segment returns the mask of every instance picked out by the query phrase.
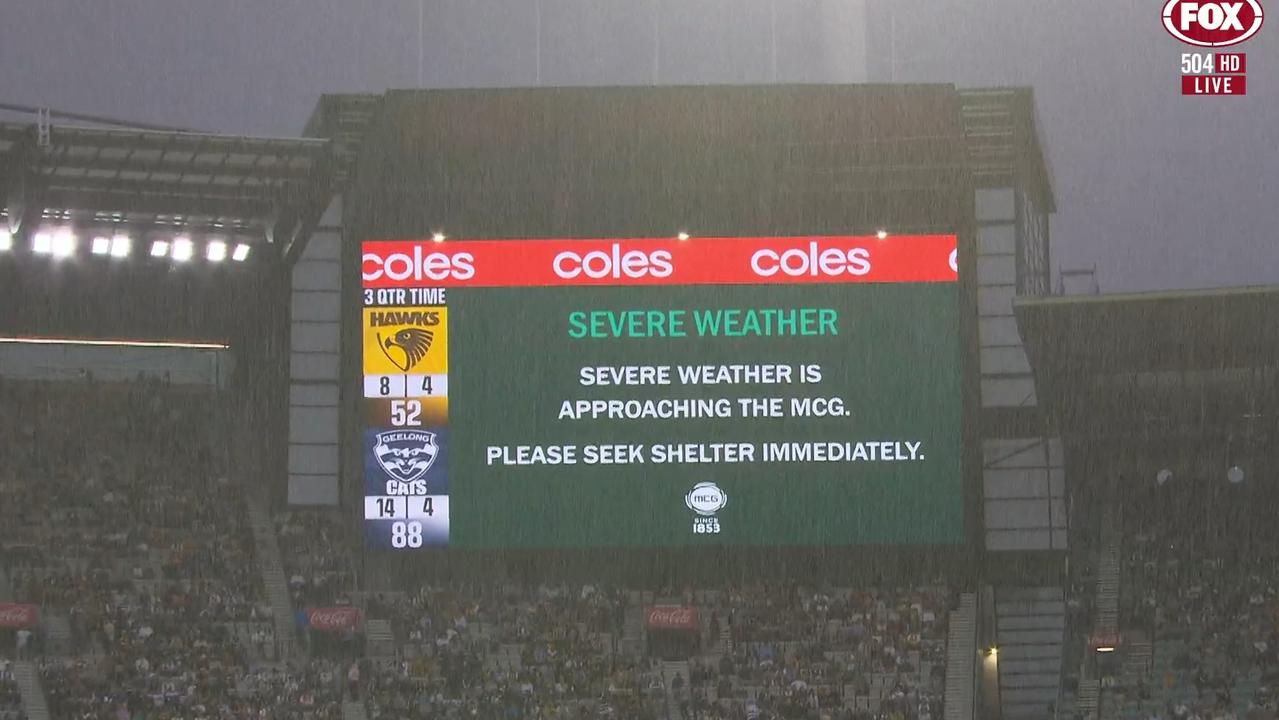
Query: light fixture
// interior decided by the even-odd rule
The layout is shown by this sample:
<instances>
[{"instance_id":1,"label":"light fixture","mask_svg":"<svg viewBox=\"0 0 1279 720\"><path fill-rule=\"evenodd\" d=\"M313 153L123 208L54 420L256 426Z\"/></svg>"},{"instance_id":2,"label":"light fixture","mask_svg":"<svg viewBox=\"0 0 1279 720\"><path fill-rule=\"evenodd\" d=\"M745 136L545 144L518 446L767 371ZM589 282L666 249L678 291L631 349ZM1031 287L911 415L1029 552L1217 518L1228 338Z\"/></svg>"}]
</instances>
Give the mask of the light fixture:
<instances>
[{"instance_id":1,"label":"light fixture","mask_svg":"<svg viewBox=\"0 0 1279 720\"><path fill-rule=\"evenodd\" d=\"M169 241L162 240L154 240L151 246L150 255L153 257L164 257L169 254L170 246Z\"/></svg>"},{"instance_id":2,"label":"light fixture","mask_svg":"<svg viewBox=\"0 0 1279 720\"><path fill-rule=\"evenodd\" d=\"M876 238L880 240L884 240L888 238L888 233L885 229L881 229L876 232Z\"/></svg>"},{"instance_id":3,"label":"light fixture","mask_svg":"<svg viewBox=\"0 0 1279 720\"><path fill-rule=\"evenodd\" d=\"M193 255L193 242L188 238L183 236L177 237L173 240L172 249L172 258L178 262L185 262L190 260Z\"/></svg>"},{"instance_id":4,"label":"light fixture","mask_svg":"<svg viewBox=\"0 0 1279 720\"><path fill-rule=\"evenodd\" d=\"M1112 646L1108 645L1101 645L1096 648L1096 653L1113 653L1116 648Z\"/></svg>"},{"instance_id":5,"label":"light fixture","mask_svg":"<svg viewBox=\"0 0 1279 720\"><path fill-rule=\"evenodd\" d=\"M680 231L677 235L677 239L680 241L687 241L690 237L689 233L684 231Z\"/></svg>"},{"instance_id":6,"label":"light fixture","mask_svg":"<svg viewBox=\"0 0 1279 720\"><path fill-rule=\"evenodd\" d=\"M227 253L227 247L225 242L219 240L215 240L208 243L206 251L206 257L211 262L221 262L226 259Z\"/></svg>"},{"instance_id":7,"label":"light fixture","mask_svg":"<svg viewBox=\"0 0 1279 720\"><path fill-rule=\"evenodd\" d=\"M0 230L0 252L6 252L12 250L12 236L10 232L6 230Z\"/></svg>"},{"instance_id":8,"label":"light fixture","mask_svg":"<svg viewBox=\"0 0 1279 720\"><path fill-rule=\"evenodd\" d=\"M1232 484L1240 484L1245 478L1245 472L1237 465L1233 465L1227 470L1226 475L1228 481Z\"/></svg>"},{"instance_id":9,"label":"light fixture","mask_svg":"<svg viewBox=\"0 0 1279 720\"><path fill-rule=\"evenodd\" d=\"M998 654L998 647L992 646L987 649L986 655L991 658L996 658Z\"/></svg>"},{"instance_id":10,"label":"light fixture","mask_svg":"<svg viewBox=\"0 0 1279 720\"><path fill-rule=\"evenodd\" d=\"M438 243L444 242L446 238L445 234L441 232L435 232L432 236L433 242Z\"/></svg>"},{"instance_id":11,"label":"light fixture","mask_svg":"<svg viewBox=\"0 0 1279 720\"><path fill-rule=\"evenodd\" d=\"M97 255L107 255L110 251L111 240L104 236L97 236L92 239L91 250L92 254Z\"/></svg>"},{"instance_id":12,"label":"light fixture","mask_svg":"<svg viewBox=\"0 0 1279 720\"><path fill-rule=\"evenodd\" d=\"M38 254L50 254L52 251L52 233L42 231L34 234L32 238L32 251Z\"/></svg>"},{"instance_id":13,"label":"light fixture","mask_svg":"<svg viewBox=\"0 0 1279 720\"><path fill-rule=\"evenodd\" d=\"M242 262L246 260L250 251L250 245L243 243L239 243L235 248L232 255L232 259L237 262Z\"/></svg>"},{"instance_id":14,"label":"light fixture","mask_svg":"<svg viewBox=\"0 0 1279 720\"><path fill-rule=\"evenodd\" d=\"M115 258L123 258L129 256L131 249L131 239L128 235L122 234L116 234L111 241L110 255Z\"/></svg>"},{"instance_id":15,"label":"light fixture","mask_svg":"<svg viewBox=\"0 0 1279 720\"><path fill-rule=\"evenodd\" d=\"M62 258L71 256L74 252L76 244L76 238L70 229L63 229L54 233L52 240L52 256Z\"/></svg>"}]
</instances>

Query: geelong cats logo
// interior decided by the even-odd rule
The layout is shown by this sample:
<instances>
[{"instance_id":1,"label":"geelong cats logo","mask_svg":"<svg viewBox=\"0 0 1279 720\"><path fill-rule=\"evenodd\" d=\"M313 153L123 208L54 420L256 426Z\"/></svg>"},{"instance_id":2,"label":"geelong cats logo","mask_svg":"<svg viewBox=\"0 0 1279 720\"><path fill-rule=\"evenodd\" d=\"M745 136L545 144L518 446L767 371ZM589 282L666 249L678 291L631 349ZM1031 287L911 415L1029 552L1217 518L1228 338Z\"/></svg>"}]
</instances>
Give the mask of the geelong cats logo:
<instances>
[{"instance_id":1,"label":"geelong cats logo","mask_svg":"<svg viewBox=\"0 0 1279 720\"><path fill-rule=\"evenodd\" d=\"M377 462L386 473L394 479L404 482L412 482L423 478L433 464L439 452L435 433L418 430L391 430L377 433L374 451Z\"/></svg>"}]
</instances>

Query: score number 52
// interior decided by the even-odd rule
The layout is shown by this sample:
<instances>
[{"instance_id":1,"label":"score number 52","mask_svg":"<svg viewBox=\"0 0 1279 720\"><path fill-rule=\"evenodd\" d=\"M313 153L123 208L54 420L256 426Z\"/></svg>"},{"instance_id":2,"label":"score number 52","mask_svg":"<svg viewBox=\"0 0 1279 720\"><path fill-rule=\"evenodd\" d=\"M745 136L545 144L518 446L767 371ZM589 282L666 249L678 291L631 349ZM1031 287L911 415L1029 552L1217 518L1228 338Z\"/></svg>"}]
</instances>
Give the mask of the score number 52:
<instances>
[{"instance_id":1,"label":"score number 52","mask_svg":"<svg viewBox=\"0 0 1279 720\"><path fill-rule=\"evenodd\" d=\"M421 427L422 402L417 399L409 399L405 400L391 400L390 421L393 427Z\"/></svg>"}]
</instances>

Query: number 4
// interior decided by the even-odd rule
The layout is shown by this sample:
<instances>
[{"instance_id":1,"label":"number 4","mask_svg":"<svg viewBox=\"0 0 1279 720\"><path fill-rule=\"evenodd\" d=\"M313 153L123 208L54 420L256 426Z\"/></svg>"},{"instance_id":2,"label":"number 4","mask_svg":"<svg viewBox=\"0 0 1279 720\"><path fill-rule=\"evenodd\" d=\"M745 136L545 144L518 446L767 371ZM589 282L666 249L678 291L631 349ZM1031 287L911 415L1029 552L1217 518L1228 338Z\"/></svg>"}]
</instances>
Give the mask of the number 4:
<instances>
[{"instance_id":1,"label":"number 4","mask_svg":"<svg viewBox=\"0 0 1279 720\"><path fill-rule=\"evenodd\" d=\"M1189 74L1206 73L1210 74L1214 72L1215 55L1211 53L1199 54L1201 53L1181 53L1181 73L1184 75Z\"/></svg>"},{"instance_id":2,"label":"number 4","mask_svg":"<svg viewBox=\"0 0 1279 720\"><path fill-rule=\"evenodd\" d=\"M428 516L433 516L434 513L433 508L433 498L429 497L425 497L423 504L423 513Z\"/></svg>"}]
</instances>

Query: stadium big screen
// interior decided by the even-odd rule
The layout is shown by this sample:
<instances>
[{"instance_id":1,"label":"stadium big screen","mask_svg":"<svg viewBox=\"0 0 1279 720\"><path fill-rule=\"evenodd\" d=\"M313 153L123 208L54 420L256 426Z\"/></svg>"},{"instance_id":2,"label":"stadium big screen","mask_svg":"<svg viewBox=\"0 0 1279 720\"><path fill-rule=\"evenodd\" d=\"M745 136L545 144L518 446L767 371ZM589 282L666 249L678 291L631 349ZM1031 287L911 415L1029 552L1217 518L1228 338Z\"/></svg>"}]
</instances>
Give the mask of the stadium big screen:
<instances>
[{"instance_id":1,"label":"stadium big screen","mask_svg":"<svg viewBox=\"0 0 1279 720\"><path fill-rule=\"evenodd\" d=\"M781 237L377 241L362 245L363 461L367 544L373 548L592 548L724 544L748 546L960 543L964 540L961 457L960 293L954 236L839 237Z\"/></svg>"}]
</instances>

